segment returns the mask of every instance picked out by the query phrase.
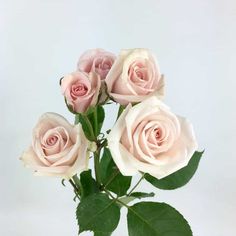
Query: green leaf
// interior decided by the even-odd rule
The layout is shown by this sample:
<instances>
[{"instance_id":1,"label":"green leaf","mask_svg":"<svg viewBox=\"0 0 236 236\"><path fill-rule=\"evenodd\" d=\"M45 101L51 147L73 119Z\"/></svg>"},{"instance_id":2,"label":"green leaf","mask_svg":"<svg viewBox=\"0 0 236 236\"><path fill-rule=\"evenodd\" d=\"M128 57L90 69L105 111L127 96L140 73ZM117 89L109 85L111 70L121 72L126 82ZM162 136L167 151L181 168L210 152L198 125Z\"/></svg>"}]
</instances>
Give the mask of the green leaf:
<instances>
[{"instance_id":1,"label":"green leaf","mask_svg":"<svg viewBox=\"0 0 236 236\"><path fill-rule=\"evenodd\" d=\"M98 231L94 233L94 236L111 236L111 233L104 232L106 233L102 232L98 232Z\"/></svg>"},{"instance_id":2,"label":"green leaf","mask_svg":"<svg viewBox=\"0 0 236 236\"><path fill-rule=\"evenodd\" d=\"M93 141L97 140L96 139L93 129L93 127L90 121L86 115L81 114L77 114L75 117L75 124L81 123L84 133L88 140Z\"/></svg>"},{"instance_id":3,"label":"green leaf","mask_svg":"<svg viewBox=\"0 0 236 236\"><path fill-rule=\"evenodd\" d=\"M118 224L120 217L120 209L114 200L109 199L107 195L102 193L97 193L99 194L94 194L87 197L83 199L78 206L76 213L79 227L79 232L89 231L93 231L96 236L109 235L114 231Z\"/></svg>"},{"instance_id":4,"label":"green leaf","mask_svg":"<svg viewBox=\"0 0 236 236\"><path fill-rule=\"evenodd\" d=\"M103 107L99 105L95 107L91 107L86 113L87 116L89 120L92 125L95 136L98 136L100 134L103 123L105 117L105 113Z\"/></svg>"},{"instance_id":5,"label":"green leaf","mask_svg":"<svg viewBox=\"0 0 236 236\"><path fill-rule=\"evenodd\" d=\"M192 232L190 227L187 222L179 212L169 205L164 203L150 202L142 202L136 204L131 207L129 207L127 216L128 228L129 236L144 236L148 235L153 236L192 236Z\"/></svg>"},{"instance_id":6,"label":"green leaf","mask_svg":"<svg viewBox=\"0 0 236 236\"><path fill-rule=\"evenodd\" d=\"M155 196L155 193L151 192L152 193L138 192L134 192L129 195L132 197L134 197L140 199L142 198L153 197Z\"/></svg>"},{"instance_id":7,"label":"green leaf","mask_svg":"<svg viewBox=\"0 0 236 236\"><path fill-rule=\"evenodd\" d=\"M196 151L193 155L187 166L181 169L166 177L161 179L157 179L154 177L148 174L145 174L145 179L153 185L158 188L161 189L169 190L176 189L183 186L189 182L189 181L193 176L197 169L202 155L204 151L200 152L198 152Z\"/></svg>"},{"instance_id":8,"label":"green leaf","mask_svg":"<svg viewBox=\"0 0 236 236\"><path fill-rule=\"evenodd\" d=\"M97 121L97 129L95 131L95 135L99 136L98 135L100 134L102 127L105 117L105 112L102 106L97 106L96 109L97 109L96 113Z\"/></svg>"},{"instance_id":9,"label":"green leaf","mask_svg":"<svg viewBox=\"0 0 236 236\"><path fill-rule=\"evenodd\" d=\"M76 115L75 120L75 124L79 123L79 121L82 125L83 130L87 138L91 141L96 141L96 137L100 134L103 123L105 117L105 113L103 107L99 105L94 107L89 108L87 112L85 113L80 113Z\"/></svg>"},{"instance_id":10,"label":"green leaf","mask_svg":"<svg viewBox=\"0 0 236 236\"><path fill-rule=\"evenodd\" d=\"M115 193L119 196L121 196L125 195L130 186L132 177L128 176L123 176L115 164L113 160L110 152L108 148L104 148L104 150L102 158L100 164L100 168L101 178L102 182L106 189L111 191Z\"/></svg>"},{"instance_id":11,"label":"green leaf","mask_svg":"<svg viewBox=\"0 0 236 236\"><path fill-rule=\"evenodd\" d=\"M81 198L83 198L95 193L98 193L99 191L99 187L97 183L93 178L91 174L91 170L87 170L89 171L85 171L80 174L80 180L82 187L82 193Z\"/></svg>"},{"instance_id":12,"label":"green leaf","mask_svg":"<svg viewBox=\"0 0 236 236\"><path fill-rule=\"evenodd\" d=\"M127 196L120 198L119 199L119 200L120 201L116 203L121 207L125 206L122 204L123 203L126 204L126 205L132 201L138 199L140 199L149 197L153 197L156 195L152 192L150 193L140 192L133 192L133 193L128 196ZM121 203L119 203L119 202L123 202Z\"/></svg>"}]
</instances>

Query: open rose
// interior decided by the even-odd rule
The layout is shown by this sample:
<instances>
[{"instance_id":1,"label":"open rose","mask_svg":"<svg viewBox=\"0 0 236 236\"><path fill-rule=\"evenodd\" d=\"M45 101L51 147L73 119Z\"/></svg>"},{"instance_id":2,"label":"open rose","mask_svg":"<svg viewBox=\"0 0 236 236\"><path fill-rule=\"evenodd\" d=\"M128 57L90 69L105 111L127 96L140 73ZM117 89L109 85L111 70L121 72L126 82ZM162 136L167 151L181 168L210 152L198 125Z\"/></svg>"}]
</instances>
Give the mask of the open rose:
<instances>
[{"instance_id":1,"label":"open rose","mask_svg":"<svg viewBox=\"0 0 236 236\"><path fill-rule=\"evenodd\" d=\"M108 92L113 99L119 103L123 105L127 105L129 103L136 103L141 101L150 96L155 95L162 99L164 92L164 79L160 72L158 65L153 56L147 49L132 49L130 50L122 50L111 69L107 76L106 80L107 88Z\"/></svg>"},{"instance_id":2,"label":"open rose","mask_svg":"<svg viewBox=\"0 0 236 236\"><path fill-rule=\"evenodd\" d=\"M81 113L86 112L89 107L97 104L98 100L99 93L101 85L101 82L96 73L92 72L88 74L84 72L80 72L78 71L70 74L66 76L61 80L61 84L62 94L65 96L67 104L71 107L74 112Z\"/></svg>"},{"instance_id":3,"label":"open rose","mask_svg":"<svg viewBox=\"0 0 236 236\"><path fill-rule=\"evenodd\" d=\"M108 144L113 158L123 175L133 175L140 171L144 173L148 173L153 176L159 179L165 177L187 165L197 147L194 132L191 124L185 119L172 113L166 105L165 105L155 97L152 97L132 107L129 105L119 118L109 135L108 140Z\"/></svg>"},{"instance_id":4,"label":"open rose","mask_svg":"<svg viewBox=\"0 0 236 236\"><path fill-rule=\"evenodd\" d=\"M102 49L90 49L92 50L87 50L80 58L77 66L78 70L83 71L88 73L90 72L94 72L98 74L103 81L106 77L113 64L115 59L115 55Z\"/></svg>"},{"instance_id":5,"label":"open rose","mask_svg":"<svg viewBox=\"0 0 236 236\"><path fill-rule=\"evenodd\" d=\"M36 126L33 131L33 139L32 144L27 151L24 152L21 158L27 167L29 167L34 170L36 175L56 176L68 179L77 173L79 173L87 169L88 165L88 161L87 152L88 142L83 132L82 128L80 124L74 126L68 123L68 121L61 116L55 113L45 113L39 120Z\"/></svg>"}]
</instances>

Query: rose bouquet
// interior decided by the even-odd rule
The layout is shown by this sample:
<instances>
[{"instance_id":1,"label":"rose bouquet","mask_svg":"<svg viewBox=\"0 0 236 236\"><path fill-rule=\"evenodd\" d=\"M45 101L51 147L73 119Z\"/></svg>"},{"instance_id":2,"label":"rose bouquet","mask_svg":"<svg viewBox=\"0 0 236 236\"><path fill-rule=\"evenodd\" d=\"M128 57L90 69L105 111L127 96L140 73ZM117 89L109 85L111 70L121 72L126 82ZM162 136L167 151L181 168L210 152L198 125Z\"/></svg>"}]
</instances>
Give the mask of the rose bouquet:
<instances>
[{"instance_id":1,"label":"rose bouquet","mask_svg":"<svg viewBox=\"0 0 236 236\"><path fill-rule=\"evenodd\" d=\"M33 141L28 150L24 152L21 158L25 165L34 170L35 175L60 177L64 186L66 180L72 185L75 195L73 200L78 201L76 213L80 233L86 231L92 231L95 236L110 236L117 226L120 218L120 209L123 207L127 208L127 220L129 236L192 236L191 228L185 219L176 209L165 203L150 201L141 201L141 199L154 197L154 192L148 193L135 190L142 180L147 181L157 188L166 190L179 188L186 184L194 174L197 168L203 152L197 152L197 144L191 123L186 119L171 112L170 108L161 101L164 95L165 82L155 58L149 50L141 49L122 50L118 57L111 53L101 49L87 50L79 59L76 71L61 78L60 82L61 90L68 108L75 116L75 125L70 124L64 117L54 113L45 113L39 120L33 131ZM112 103L119 104L117 119L111 130L103 131L102 128L105 116L104 106ZM140 180L131 184L132 176L140 174ZM89 160L94 160L94 172L89 167ZM139 203L133 204L134 199Z\"/></svg>"}]
</instances>

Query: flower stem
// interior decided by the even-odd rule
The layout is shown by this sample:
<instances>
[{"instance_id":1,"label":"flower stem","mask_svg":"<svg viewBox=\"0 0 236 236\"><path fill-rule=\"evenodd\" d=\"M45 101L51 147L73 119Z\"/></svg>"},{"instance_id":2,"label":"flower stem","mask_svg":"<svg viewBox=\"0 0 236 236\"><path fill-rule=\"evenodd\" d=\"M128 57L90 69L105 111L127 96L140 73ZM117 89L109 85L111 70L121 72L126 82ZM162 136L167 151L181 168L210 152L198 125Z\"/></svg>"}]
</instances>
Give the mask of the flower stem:
<instances>
[{"instance_id":1,"label":"flower stem","mask_svg":"<svg viewBox=\"0 0 236 236\"><path fill-rule=\"evenodd\" d=\"M97 148L99 149L95 152L94 153L94 162L95 176L98 183L101 184L101 180L100 171L99 164L100 152L100 148Z\"/></svg>"},{"instance_id":2,"label":"flower stem","mask_svg":"<svg viewBox=\"0 0 236 236\"><path fill-rule=\"evenodd\" d=\"M94 118L94 126L95 134L97 134L98 124L97 111L97 106L94 110L93 114Z\"/></svg>"},{"instance_id":3,"label":"flower stem","mask_svg":"<svg viewBox=\"0 0 236 236\"><path fill-rule=\"evenodd\" d=\"M121 201L116 197L113 196L108 190L104 189L105 192L115 201L119 203L129 209L130 207L126 204Z\"/></svg>"},{"instance_id":4,"label":"flower stem","mask_svg":"<svg viewBox=\"0 0 236 236\"><path fill-rule=\"evenodd\" d=\"M142 176L132 189L130 191L127 195L128 196L132 195L131 194L141 182L144 178L145 174L142 174Z\"/></svg>"}]
</instances>

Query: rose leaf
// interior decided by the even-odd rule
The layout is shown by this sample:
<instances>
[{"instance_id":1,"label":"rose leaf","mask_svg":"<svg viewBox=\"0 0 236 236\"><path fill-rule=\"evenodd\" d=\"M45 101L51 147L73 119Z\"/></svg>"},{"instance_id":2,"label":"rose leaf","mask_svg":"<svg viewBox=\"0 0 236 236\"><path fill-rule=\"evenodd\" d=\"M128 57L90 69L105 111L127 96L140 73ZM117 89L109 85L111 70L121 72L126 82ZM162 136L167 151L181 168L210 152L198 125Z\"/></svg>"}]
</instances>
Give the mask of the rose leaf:
<instances>
[{"instance_id":1,"label":"rose leaf","mask_svg":"<svg viewBox=\"0 0 236 236\"><path fill-rule=\"evenodd\" d=\"M192 236L192 232L190 227L188 223L184 218L179 212L169 205L165 203L151 202L140 202L128 208L127 220L129 236L142 236L146 235L159 236Z\"/></svg>"},{"instance_id":2,"label":"rose leaf","mask_svg":"<svg viewBox=\"0 0 236 236\"><path fill-rule=\"evenodd\" d=\"M106 189L111 191L115 193L119 196L121 196L125 195L130 186L132 177L128 176L123 176L116 165L113 160L110 152L108 148L104 148L104 150L101 161L100 162L100 169L102 174L101 178L102 182Z\"/></svg>"},{"instance_id":3,"label":"rose leaf","mask_svg":"<svg viewBox=\"0 0 236 236\"><path fill-rule=\"evenodd\" d=\"M167 190L171 190L176 189L183 186L188 183L195 173L197 169L202 155L203 155L204 151L200 152L196 151L193 155L187 166L181 169L166 177L161 179L157 179L154 177L148 174L145 174L145 179L157 188Z\"/></svg>"},{"instance_id":4,"label":"rose leaf","mask_svg":"<svg viewBox=\"0 0 236 236\"><path fill-rule=\"evenodd\" d=\"M98 194L93 194L87 197L82 199L77 208L76 214L78 222L79 228L79 233L86 231L92 231L98 236L109 236L114 231L117 226L119 222L120 216L120 209L115 202L115 200L111 200L106 194L100 193L96 193Z\"/></svg>"},{"instance_id":5,"label":"rose leaf","mask_svg":"<svg viewBox=\"0 0 236 236\"><path fill-rule=\"evenodd\" d=\"M89 171L85 171L80 174L80 180L82 188L81 194L81 198L83 198L95 193L98 193L99 191L99 187L97 183L93 178L91 174L91 170L87 170Z\"/></svg>"}]
</instances>

